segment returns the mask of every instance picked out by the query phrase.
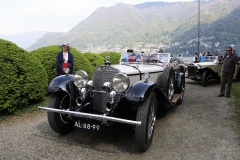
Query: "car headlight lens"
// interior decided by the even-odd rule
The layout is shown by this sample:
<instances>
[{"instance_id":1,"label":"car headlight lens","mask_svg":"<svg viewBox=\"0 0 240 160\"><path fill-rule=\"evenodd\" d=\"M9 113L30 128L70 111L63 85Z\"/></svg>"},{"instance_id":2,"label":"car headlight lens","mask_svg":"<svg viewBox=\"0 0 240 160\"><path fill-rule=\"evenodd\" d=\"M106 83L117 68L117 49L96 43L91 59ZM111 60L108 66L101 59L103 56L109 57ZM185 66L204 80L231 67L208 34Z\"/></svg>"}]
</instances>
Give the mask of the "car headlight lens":
<instances>
[{"instance_id":1,"label":"car headlight lens","mask_svg":"<svg viewBox=\"0 0 240 160\"><path fill-rule=\"evenodd\" d=\"M76 86L81 88L84 87L89 79L89 77L87 73L83 71L77 71L74 76L74 83Z\"/></svg>"},{"instance_id":2,"label":"car headlight lens","mask_svg":"<svg viewBox=\"0 0 240 160\"><path fill-rule=\"evenodd\" d=\"M130 81L128 77L126 76L128 75L122 74L117 74L113 79L113 87L116 91L121 92L122 92L128 89L129 85L130 85Z\"/></svg>"}]
</instances>

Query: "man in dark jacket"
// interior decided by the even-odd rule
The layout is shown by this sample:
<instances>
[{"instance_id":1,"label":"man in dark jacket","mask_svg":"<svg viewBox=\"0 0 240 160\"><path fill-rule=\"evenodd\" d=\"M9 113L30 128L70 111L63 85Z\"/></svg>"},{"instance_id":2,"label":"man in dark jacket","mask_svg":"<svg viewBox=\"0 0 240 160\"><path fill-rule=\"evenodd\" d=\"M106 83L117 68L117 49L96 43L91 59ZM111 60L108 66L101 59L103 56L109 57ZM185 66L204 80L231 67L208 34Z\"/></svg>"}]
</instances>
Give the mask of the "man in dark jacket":
<instances>
[{"instance_id":1,"label":"man in dark jacket","mask_svg":"<svg viewBox=\"0 0 240 160\"><path fill-rule=\"evenodd\" d=\"M69 45L69 43L65 42L59 47L63 49L63 51L59 52L56 59L57 69L57 76L59 76L65 74L65 69L68 68L70 69L70 75L72 72L74 64L74 60L73 55L68 51L72 48Z\"/></svg>"},{"instance_id":2,"label":"man in dark jacket","mask_svg":"<svg viewBox=\"0 0 240 160\"><path fill-rule=\"evenodd\" d=\"M237 56L233 55L232 52L232 48L230 47L228 47L226 56L223 61L221 72L221 85L220 94L217 96L220 97L224 96L225 92L225 87L226 83L227 85L226 97L230 97L230 93L232 84L232 79L237 76L238 66L238 60Z\"/></svg>"},{"instance_id":3,"label":"man in dark jacket","mask_svg":"<svg viewBox=\"0 0 240 160\"><path fill-rule=\"evenodd\" d=\"M199 53L197 51L195 54L194 63L199 63L200 62L199 57Z\"/></svg>"}]
</instances>

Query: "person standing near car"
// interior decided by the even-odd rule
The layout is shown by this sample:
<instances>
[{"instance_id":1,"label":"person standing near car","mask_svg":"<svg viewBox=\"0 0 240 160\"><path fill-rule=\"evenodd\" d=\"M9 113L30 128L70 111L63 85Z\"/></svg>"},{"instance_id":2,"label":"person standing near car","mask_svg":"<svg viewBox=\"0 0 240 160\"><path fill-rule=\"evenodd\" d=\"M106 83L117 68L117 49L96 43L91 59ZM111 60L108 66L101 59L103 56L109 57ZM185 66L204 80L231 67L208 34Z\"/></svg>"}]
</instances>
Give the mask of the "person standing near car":
<instances>
[{"instance_id":1,"label":"person standing near car","mask_svg":"<svg viewBox=\"0 0 240 160\"><path fill-rule=\"evenodd\" d=\"M199 57L199 53L197 52L196 51L195 56L194 63L199 63L200 62Z\"/></svg>"},{"instance_id":2,"label":"person standing near car","mask_svg":"<svg viewBox=\"0 0 240 160\"><path fill-rule=\"evenodd\" d=\"M161 49L160 48L159 53L163 53L163 50Z\"/></svg>"},{"instance_id":3,"label":"person standing near car","mask_svg":"<svg viewBox=\"0 0 240 160\"><path fill-rule=\"evenodd\" d=\"M218 60L219 58L219 52L217 50L215 53L215 56L218 56Z\"/></svg>"},{"instance_id":4,"label":"person standing near car","mask_svg":"<svg viewBox=\"0 0 240 160\"><path fill-rule=\"evenodd\" d=\"M59 76L65 74L65 69L68 68L70 69L70 72L69 72L71 75L73 68L74 64L74 60L73 55L68 51L72 48L70 47L68 42L64 42L63 44L58 47L62 48L62 51L58 53L56 60L57 68L57 76Z\"/></svg>"},{"instance_id":5,"label":"person standing near car","mask_svg":"<svg viewBox=\"0 0 240 160\"><path fill-rule=\"evenodd\" d=\"M225 86L227 83L226 97L230 97L230 93L232 84L232 79L237 76L238 66L238 57L233 54L232 53L232 48L230 47L228 47L226 56L223 61L221 72L221 85L220 94L217 96L220 97L224 96L225 92Z\"/></svg>"},{"instance_id":6,"label":"person standing near car","mask_svg":"<svg viewBox=\"0 0 240 160\"><path fill-rule=\"evenodd\" d=\"M210 51L208 51L207 54L207 56L212 56Z\"/></svg>"},{"instance_id":7,"label":"person standing near car","mask_svg":"<svg viewBox=\"0 0 240 160\"><path fill-rule=\"evenodd\" d=\"M206 52L203 52L201 56L199 58L200 62L204 62L204 61L206 58Z\"/></svg>"}]
</instances>

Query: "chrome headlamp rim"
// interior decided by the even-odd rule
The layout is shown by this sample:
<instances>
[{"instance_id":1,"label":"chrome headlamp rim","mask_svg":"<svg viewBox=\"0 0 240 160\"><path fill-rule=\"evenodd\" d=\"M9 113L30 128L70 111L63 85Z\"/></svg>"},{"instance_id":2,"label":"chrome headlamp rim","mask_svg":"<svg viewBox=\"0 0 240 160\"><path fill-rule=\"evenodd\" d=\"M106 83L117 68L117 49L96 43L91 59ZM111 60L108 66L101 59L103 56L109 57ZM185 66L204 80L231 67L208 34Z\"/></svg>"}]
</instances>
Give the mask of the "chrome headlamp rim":
<instances>
[{"instance_id":1,"label":"chrome headlamp rim","mask_svg":"<svg viewBox=\"0 0 240 160\"><path fill-rule=\"evenodd\" d=\"M74 83L77 87L81 88L86 87L87 82L89 81L89 77L87 73L84 71L81 70L77 71L74 75ZM79 74L79 73L83 75L84 76L86 76L82 79L86 79L84 83L81 85L76 84L76 80L75 82L76 78L76 76L80 75Z\"/></svg>"},{"instance_id":2,"label":"chrome headlamp rim","mask_svg":"<svg viewBox=\"0 0 240 160\"><path fill-rule=\"evenodd\" d=\"M124 92L125 91L129 88L130 84L130 80L128 76L126 74L122 73L119 73L117 74L113 77L112 82L113 85L112 85L115 91L116 90L118 92ZM124 79L125 77L127 81L127 85L126 89L122 90L119 91L114 85L114 78L118 76L119 75L124 76Z\"/></svg>"}]
</instances>

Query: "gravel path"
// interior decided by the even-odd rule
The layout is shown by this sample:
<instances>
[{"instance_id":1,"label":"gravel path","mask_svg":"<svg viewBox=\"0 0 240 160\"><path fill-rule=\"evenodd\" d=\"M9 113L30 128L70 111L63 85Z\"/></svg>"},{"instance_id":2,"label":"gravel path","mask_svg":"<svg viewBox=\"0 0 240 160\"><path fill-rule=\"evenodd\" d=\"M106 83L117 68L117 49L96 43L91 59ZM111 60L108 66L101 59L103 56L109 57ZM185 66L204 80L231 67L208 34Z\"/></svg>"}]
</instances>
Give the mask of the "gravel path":
<instances>
[{"instance_id":1,"label":"gravel path","mask_svg":"<svg viewBox=\"0 0 240 160\"><path fill-rule=\"evenodd\" d=\"M166 114L158 118L156 126L152 146L145 152L141 153L136 150L134 144L134 130L130 129L104 129L99 132L95 132L77 129L65 136L60 136L51 130L47 121L47 115L45 111L38 111L9 119L0 122L0 160L19 159L190 159L188 160L197 159L239 159L240 155L240 111L237 107L233 105L233 95L229 98L221 97L216 97L219 93L220 85L217 81L210 81L209 87L202 87L201 82L193 81L186 78L186 91L182 105L177 106L170 108Z\"/></svg>"}]
</instances>

